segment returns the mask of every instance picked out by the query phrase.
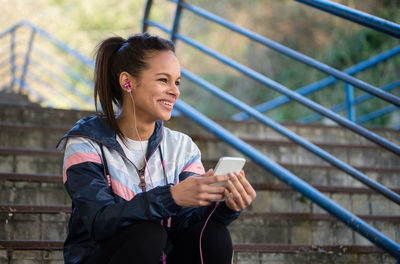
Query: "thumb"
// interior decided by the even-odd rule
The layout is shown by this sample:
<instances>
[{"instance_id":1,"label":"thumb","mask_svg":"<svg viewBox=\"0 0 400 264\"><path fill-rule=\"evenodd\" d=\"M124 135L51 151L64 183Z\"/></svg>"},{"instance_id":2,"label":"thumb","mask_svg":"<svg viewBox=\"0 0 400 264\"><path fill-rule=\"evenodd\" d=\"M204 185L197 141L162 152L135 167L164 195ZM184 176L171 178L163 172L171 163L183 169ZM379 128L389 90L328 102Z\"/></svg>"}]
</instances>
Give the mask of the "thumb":
<instances>
[{"instance_id":1,"label":"thumb","mask_svg":"<svg viewBox=\"0 0 400 264\"><path fill-rule=\"evenodd\" d=\"M209 169L204 175L205 177L210 176L212 176L214 173L213 169Z\"/></svg>"}]
</instances>

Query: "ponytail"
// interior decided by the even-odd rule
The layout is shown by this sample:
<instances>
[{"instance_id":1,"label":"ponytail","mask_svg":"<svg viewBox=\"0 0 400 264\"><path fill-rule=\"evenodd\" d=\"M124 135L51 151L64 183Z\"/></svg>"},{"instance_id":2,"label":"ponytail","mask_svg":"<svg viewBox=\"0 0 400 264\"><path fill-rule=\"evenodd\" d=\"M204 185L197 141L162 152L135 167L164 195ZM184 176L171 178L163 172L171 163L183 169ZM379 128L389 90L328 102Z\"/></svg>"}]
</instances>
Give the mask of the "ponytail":
<instances>
[{"instance_id":1,"label":"ponytail","mask_svg":"<svg viewBox=\"0 0 400 264\"><path fill-rule=\"evenodd\" d=\"M116 80L111 70L113 62L112 62L114 55L123 44L126 41L121 37L111 37L101 42L98 47L94 75L94 98L96 111L99 113L97 98L99 98L103 114L106 116L108 121L115 132L120 136L123 134L117 124L113 107L113 103L120 107L122 106L122 92L119 86L119 80Z\"/></svg>"}]
</instances>

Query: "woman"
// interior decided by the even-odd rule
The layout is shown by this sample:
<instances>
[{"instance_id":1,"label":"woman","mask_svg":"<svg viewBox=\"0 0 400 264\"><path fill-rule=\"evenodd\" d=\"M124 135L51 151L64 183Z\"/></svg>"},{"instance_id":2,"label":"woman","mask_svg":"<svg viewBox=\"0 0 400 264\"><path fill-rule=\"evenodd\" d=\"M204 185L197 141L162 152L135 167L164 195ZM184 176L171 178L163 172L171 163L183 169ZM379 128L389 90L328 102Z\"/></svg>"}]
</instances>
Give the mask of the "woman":
<instances>
[{"instance_id":1,"label":"woman","mask_svg":"<svg viewBox=\"0 0 400 264\"><path fill-rule=\"evenodd\" d=\"M255 192L244 176L244 172L227 175L213 175L212 169L205 173L201 161L200 151L188 136L164 127L162 122L170 118L174 103L179 98L180 69L173 43L167 40L146 33L132 36L127 39L112 37L105 40L98 47L95 70L94 87L95 102L100 101L102 113L81 119L60 141L59 148L64 150L63 182L72 200L72 210L67 238L64 245L65 263L159 263L161 259L168 263L229 263L232 256L232 242L226 226L238 217L240 211L249 205L255 197ZM226 187L216 187L209 184L227 182ZM218 204L212 201L222 199L226 200Z\"/></svg>"}]
</instances>

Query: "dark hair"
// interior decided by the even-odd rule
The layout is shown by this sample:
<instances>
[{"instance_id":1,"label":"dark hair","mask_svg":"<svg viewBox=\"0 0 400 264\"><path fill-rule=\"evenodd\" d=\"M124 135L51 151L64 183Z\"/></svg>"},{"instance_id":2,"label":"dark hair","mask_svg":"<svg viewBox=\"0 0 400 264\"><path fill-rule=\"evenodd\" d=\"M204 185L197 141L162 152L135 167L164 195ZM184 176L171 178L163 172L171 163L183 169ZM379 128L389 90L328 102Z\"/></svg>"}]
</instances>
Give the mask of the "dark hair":
<instances>
[{"instance_id":1,"label":"dark hair","mask_svg":"<svg viewBox=\"0 0 400 264\"><path fill-rule=\"evenodd\" d=\"M111 37L104 40L98 46L94 74L94 98L96 110L99 114L97 98L99 98L102 110L102 114L105 115L112 128L120 137L125 138L117 124L113 107L114 102L120 109L122 106L122 90L120 86L119 79L120 73L127 72L137 79L140 79L141 73L147 67L146 60L151 56L153 51L170 51L175 52L174 44L170 41L159 37L150 35L147 33L132 35L127 39L120 37Z\"/></svg>"}]
</instances>

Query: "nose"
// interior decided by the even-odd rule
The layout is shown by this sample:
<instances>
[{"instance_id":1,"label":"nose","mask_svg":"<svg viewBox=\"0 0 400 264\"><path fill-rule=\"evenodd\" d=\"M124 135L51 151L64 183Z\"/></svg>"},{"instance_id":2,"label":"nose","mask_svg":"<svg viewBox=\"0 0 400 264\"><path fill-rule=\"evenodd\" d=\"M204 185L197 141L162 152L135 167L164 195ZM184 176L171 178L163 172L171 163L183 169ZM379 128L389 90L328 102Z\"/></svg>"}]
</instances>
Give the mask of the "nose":
<instances>
[{"instance_id":1,"label":"nose","mask_svg":"<svg viewBox=\"0 0 400 264\"><path fill-rule=\"evenodd\" d=\"M169 94L173 96L174 96L175 99L179 99L178 98L180 94L179 86L174 83L170 86L170 89L168 91Z\"/></svg>"}]
</instances>

